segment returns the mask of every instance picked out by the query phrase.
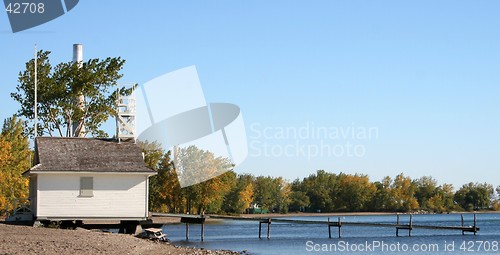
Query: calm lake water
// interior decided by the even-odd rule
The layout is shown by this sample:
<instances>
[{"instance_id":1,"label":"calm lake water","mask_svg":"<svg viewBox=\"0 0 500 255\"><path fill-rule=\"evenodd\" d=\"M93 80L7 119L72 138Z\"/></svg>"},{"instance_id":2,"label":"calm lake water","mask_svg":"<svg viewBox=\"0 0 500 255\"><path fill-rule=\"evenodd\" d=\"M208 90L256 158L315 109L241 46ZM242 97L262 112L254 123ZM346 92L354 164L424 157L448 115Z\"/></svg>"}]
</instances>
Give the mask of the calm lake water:
<instances>
[{"instance_id":1,"label":"calm lake water","mask_svg":"<svg viewBox=\"0 0 500 255\"><path fill-rule=\"evenodd\" d=\"M262 224L262 233L263 239L258 240L258 222L223 220L205 225L205 242L200 240L201 225L190 225L190 240L185 242L185 224L164 225L163 229L174 244L182 246L199 247L210 249L223 249L239 251L246 251L251 254L340 254L500 254L500 214L477 214L477 220L480 230L475 237L472 232L462 236L461 231L453 230L441 230L413 229L411 238L407 236L407 230L400 230L400 237L395 237L395 227L378 227L342 226L342 239L337 238L338 233L336 227L332 227L332 239L328 239L328 227L324 225L310 225L282 223L271 223L271 240L266 240L267 224ZM413 215L413 223L423 225L460 225L460 214L444 214L440 215ZM382 215L380 216L349 216L341 217L343 222L360 222L395 223L396 215ZM290 217L286 219L327 221L327 217L310 216L312 217ZM473 214L464 214L465 225L473 225ZM409 220L409 216L401 215L401 222L406 224ZM331 217L332 221L336 221L338 217Z\"/></svg>"}]
</instances>

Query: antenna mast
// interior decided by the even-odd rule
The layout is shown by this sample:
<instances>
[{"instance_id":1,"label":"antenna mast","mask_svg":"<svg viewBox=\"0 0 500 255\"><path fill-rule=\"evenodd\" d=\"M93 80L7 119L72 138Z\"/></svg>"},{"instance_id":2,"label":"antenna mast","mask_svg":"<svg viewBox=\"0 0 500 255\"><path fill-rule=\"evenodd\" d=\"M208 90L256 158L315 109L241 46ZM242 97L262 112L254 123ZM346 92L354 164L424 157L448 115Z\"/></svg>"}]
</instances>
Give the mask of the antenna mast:
<instances>
[{"instance_id":1,"label":"antenna mast","mask_svg":"<svg viewBox=\"0 0 500 255\"><path fill-rule=\"evenodd\" d=\"M37 134L37 46L35 43L34 50L34 137L36 140Z\"/></svg>"}]
</instances>

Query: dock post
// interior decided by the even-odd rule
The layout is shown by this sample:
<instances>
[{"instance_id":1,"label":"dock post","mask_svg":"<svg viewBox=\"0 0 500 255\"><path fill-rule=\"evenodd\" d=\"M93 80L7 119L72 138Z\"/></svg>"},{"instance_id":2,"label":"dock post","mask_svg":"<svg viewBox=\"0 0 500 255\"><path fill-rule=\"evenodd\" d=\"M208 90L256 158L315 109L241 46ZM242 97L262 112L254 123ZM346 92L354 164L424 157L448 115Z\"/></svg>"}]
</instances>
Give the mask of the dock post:
<instances>
[{"instance_id":1,"label":"dock post","mask_svg":"<svg viewBox=\"0 0 500 255\"><path fill-rule=\"evenodd\" d=\"M204 223L202 223L201 226L201 241L204 241L204 231L205 233L204 228Z\"/></svg>"},{"instance_id":2,"label":"dock post","mask_svg":"<svg viewBox=\"0 0 500 255\"><path fill-rule=\"evenodd\" d=\"M399 237L399 228L400 227L396 226L396 236ZM400 223L400 218L398 213L397 216L397 223L395 224L399 225Z\"/></svg>"},{"instance_id":3,"label":"dock post","mask_svg":"<svg viewBox=\"0 0 500 255\"><path fill-rule=\"evenodd\" d=\"M259 221L259 235L258 236L260 240L261 238L261 227L262 221Z\"/></svg>"},{"instance_id":4,"label":"dock post","mask_svg":"<svg viewBox=\"0 0 500 255\"><path fill-rule=\"evenodd\" d=\"M186 241L189 240L189 223L186 223Z\"/></svg>"},{"instance_id":5,"label":"dock post","mask_svg":"<svg viewBox=\"0 0 500 255\"><path fill-rule=\"evenodd\" d=\"M271 218L268 218L268 223L267 221L268 226L267 231L267 239L270 239L270 230L271 222Z\"/></svg>"},{"instance_id":6,"label":"dock post","mask_svg":"<svg viewBox=\"0 0 500 255\"><path fill-rule=\"evenodd\" d=\"M261 235L262 225L263 223L267 223L267 239L270 239L270 232L271 218L267 218L269 219L260 219L259 224L259 239L261 239Z\"/></svg>"},{"instance_id":7,"label":"dock post","mask_svg":"<svg viewBox=\"0 0 500 255\"><path fill-rule=\"evenodd\" d=\"M329 239L331 239L331 228L330 219L328 216L328 227Z\"/></svg>"},{"instance_id":8,"label":"dock post","mask_svg":"<svg viewBox=\"0 0 500 255\"><path fill-rule=\"evenodd\" d=\"M409 230L409 237L411 237L412 228L413 224L412 225L413 221L413 217L412 219L413 214L410 213L410 217Z\"/></svg>"},{"instance_id":9,"label":"dock post","mask_svg":"<svg viewBox=\"0 0 500 255\"><path fill-rule=\"evenodd\" d=\"M201 214L201 239L202 243L204 240L204 236L205 228L204 230L205 215L205 211L203 210Z\"/></svg>"},{"instance_id":10,"label":"dock post","mask_svg":"<svg viewBox=\"0 0 500 255\"><path fill-rule=\"evenodd\" d=\"M462 213L461 216L461 226L464 227L464 217ZM465 231L464 231L462 227L462 234L463 236Z\"/></svg>"},{"instance_id":11,"label":"dock post","mask_svg":"<svg viewBox=\"0 0 500 255\"><path fill-rule=\"evenodd\" d=\"M477 220L476 213L474 213L474 235L476 235L477 231Z\"/></svg>"},{"instance_id":12,"label":"dock post","mask_svg":"<svg viewBox=\"0 0 500 255\"><path fill-rule=\"evenodd\" d=\"M340 240L341 236L341 230L342 224L341 219L342 218L338 217L338 236Z\"/></svg>"}]
</instances>

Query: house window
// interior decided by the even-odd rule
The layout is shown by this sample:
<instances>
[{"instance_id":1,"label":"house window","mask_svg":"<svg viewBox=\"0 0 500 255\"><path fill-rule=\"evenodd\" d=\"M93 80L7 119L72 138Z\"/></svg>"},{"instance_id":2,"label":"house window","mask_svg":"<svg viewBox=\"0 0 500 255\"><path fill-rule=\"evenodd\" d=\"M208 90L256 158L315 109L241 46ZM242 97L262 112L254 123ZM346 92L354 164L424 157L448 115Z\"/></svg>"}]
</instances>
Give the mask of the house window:
<instances>
[{"instance_id":1,"label":"house window","mask_svg":"<svg viewBox=\"0 0 500 255\"><path fill-rule=\"evenodd\" d=\"M92 197L93 195L93 177L80 177L80 197Z\"/></svg>"}]
</instances>

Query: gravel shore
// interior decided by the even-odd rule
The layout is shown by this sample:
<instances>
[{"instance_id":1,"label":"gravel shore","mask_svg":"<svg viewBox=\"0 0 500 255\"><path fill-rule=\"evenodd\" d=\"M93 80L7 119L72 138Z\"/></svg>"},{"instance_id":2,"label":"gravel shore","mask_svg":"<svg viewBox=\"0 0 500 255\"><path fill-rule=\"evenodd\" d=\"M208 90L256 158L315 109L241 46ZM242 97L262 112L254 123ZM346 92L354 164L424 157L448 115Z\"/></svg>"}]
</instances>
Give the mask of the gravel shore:
<instances>
[{"instance_id":1,"label":"gravel shore","mask_svg":"<svg viewBox=\"0 0 500 255\"><path fill-rule=\"evenodd\" d=\"M238 252L221 250L209 250L193 248L180 247L167 243L158 243L151 241L137 238L131 235L107 233L80 229L74 230L70 230L43 228L37 228L26 226L20 226L0 224L0 254L45 254L49 255L74 254L121 254L166 254L185 255L189 254L204 255L214 254L221 255L231 255L242 254Z\"/></svg>"}]
</instances>

